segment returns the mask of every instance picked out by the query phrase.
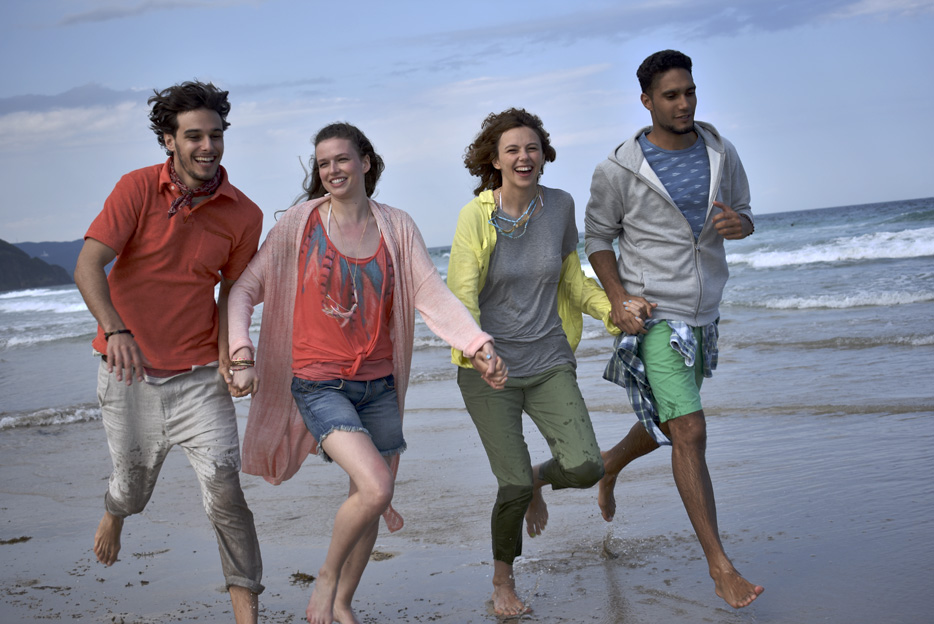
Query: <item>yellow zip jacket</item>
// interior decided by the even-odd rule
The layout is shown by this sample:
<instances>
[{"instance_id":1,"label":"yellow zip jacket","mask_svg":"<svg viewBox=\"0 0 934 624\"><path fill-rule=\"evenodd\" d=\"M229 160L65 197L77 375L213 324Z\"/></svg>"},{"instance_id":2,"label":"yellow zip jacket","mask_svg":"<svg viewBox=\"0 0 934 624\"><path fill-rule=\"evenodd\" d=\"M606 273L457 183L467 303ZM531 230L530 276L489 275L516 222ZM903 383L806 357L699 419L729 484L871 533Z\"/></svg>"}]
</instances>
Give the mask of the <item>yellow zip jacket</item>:
<instances>
[{"instance_id":1,"label":"yellow zip jacket","mask_svg":"<svg viewBox=\"0 0 934 624\"><path fill-rule=\"evenodd\" d=\"M489 261L496 243L496 232L489 219L495 207L495 202L492 190L486 190L461 209L450 254L447 279L447 285L472 314L476 322L480 325L479 293L485 284L489 267ZM563 328L572 350L576 350L581 339L583 327L583 312L603 322L609 334L617 335L621 332L610 320L611 304L597 281L584 275L577 252L572 252L563 261L557 294L557 305ZM460 350L452 349L452 363L464 368L472 368L470 361Z\"/></svg>"}]
</instances>

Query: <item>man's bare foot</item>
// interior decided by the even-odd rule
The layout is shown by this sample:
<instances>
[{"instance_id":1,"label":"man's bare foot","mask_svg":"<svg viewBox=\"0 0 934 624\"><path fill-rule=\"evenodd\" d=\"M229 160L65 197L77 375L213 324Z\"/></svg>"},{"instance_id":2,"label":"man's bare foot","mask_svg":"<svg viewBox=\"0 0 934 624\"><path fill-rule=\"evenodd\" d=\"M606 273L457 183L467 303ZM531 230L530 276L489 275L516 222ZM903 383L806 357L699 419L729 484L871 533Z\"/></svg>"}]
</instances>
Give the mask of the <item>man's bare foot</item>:
<instances>
[{"instance_id":1,"label":"man's bare foot","mask_svg":"<svg viewBox=\"0 0 934 624\"><path fill-rule=\"evenodd\" d=\"M110 566L117 561L117 557L121 547L120 540L124 519L113 515L105 511L96 531L93 550L99 562L107 566Z\"/></svg>"},{"instance_id":2,"label":"man's bare foot","mask_svg":"<svg viewBox=\"0 0 934 624\"><path fill-rule=\"evenodd\" d=\"M598 483L598 505L601 511L602 516L607 523L612 521L616 513L615 488L617 479L617 475L606 474Z\"/></svg>"},{"instance_id":3,"label":"man's bare foot","mask_svg":"<svg viewBox=\"0 0 934 624\"><path fill-rule=\"evenodd\" d=\"M527 527L527 532L530 537L535 537L541 535L547 524L548 518L548 510L542 494L542 488L533 488L533 496L525 516Z\"/></svg>"},{"instance_id":4,"label":"man's bare foot","mask_svg":"<svg viewBox=\"0 0 934 624\"><path fill-rule=\"evenodd\" d=\"M335 603L333 609L333 613L334 621L340 624L362 624L362 622L357 618L355 613L349 605L343 605Z\"/></svg>"},{"instance_id":5,"label":"man's bare foot","mask_svg":"<svg viewBox=\"0 0 934 624\"><path fill-rule=\"evenodd\" d=\"M306 610L306 618L309 624L332 624L335 620L335 616L333 608L336 591L336 583L324 578L320 573L318 577L315 581L315 585Z\"/></svg>"},{"instance_id":6,"label":"man's bare foot","mask_svg":"<svg viewBox=\"0 0 934 624\"><path fill-rule=\"evenodd\" d=\"M715 582L716 594L726 601L729 605L735 608L740 608L750 605L765 589L761 586L755 585L745 580L735 569L731 569L716 576L712 570L711 575Z\"/></svg>"}]
</instances>

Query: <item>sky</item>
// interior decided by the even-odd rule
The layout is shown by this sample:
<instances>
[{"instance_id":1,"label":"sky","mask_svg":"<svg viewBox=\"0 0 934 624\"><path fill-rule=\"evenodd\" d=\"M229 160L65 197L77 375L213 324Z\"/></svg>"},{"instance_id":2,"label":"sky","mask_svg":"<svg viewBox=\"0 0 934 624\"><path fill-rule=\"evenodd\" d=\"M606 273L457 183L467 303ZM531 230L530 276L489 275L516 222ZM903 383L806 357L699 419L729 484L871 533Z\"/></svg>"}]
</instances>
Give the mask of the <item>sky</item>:
<instances>
[{"instance_id":1,"label":"sky","mask_svg":"<svg viewBox=\"0 0 934 624\"><path fill-rule=\"evenodd\" d=\"M934 119L934 84L929 63L934 54L934 0L709 0L456 2L269 0L4 0L0 9L0 203L0 238L13 243L80 239L122 174L166 159L149 127L147 99L154 91L191 79L210 81L231 93L223 162L232 182L265 211L264 231L299 195L314 132L332 121L350 121L365 131L387 164L375 199L412 213L429 246L450 245L460 208L470 200L475 182L463 165L463 154L488 114L516 106L540 115L557 151L557 160L547 166L541 183L572 193L580 230L594 166L651 120L640 102L635 70L646 56L661 49L678 49L692 57L698 98L696 118L712 123L737 147L751 183L753 211L769 213L934 196L934 163L928 144Z\"/></svg>"}]
</instances>

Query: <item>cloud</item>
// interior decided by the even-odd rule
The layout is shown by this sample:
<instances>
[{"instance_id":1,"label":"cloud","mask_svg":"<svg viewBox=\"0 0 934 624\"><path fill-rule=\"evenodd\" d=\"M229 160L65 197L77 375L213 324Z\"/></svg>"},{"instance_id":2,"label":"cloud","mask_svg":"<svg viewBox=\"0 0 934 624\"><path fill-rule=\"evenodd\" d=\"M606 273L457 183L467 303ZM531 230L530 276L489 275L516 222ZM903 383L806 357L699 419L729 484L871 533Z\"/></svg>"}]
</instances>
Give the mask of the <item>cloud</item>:
<instances>
[{"instance_id":1,"label":"cloud","mask_svg":"<svg viewBox=\"0 0 934 624\"><path fill-rule=\"evenodd\" d=\"M836 19L844 19L867 15L902 16L934 11L934 0L787 0L779 3L774 0L750 0L740 3L717 0L656 0L641 2L622 2L591 9L574 6L567 12L518 21L506 19L499 25L440 32L404 40L409 45L423 45L427 42L437 49L469 49L470 53L441 53L420 67L432 71L449 71L470 67L485 58L504 57L530 45L565 46L589 43L599 39L616 43L624 43L649 33L665 30L684 40L714 37L724 37L753 32L775 32ZM476 44L491 40L498 43L482 49ZM407 67L399 67L400 74L411 70Z\"/></svg>"},{"instance_id":2,"label":"cloud","mask_svg":"<svg viewBox=\"0 0 934 624\"><path fill-rule=\"evenodd\" d=\"M529 97L540 96L556 97L555 95L587 78L604 72L610 67L607 63L525 75L511 75L495 77L481 77L444 84L428 90L426 98L435 104L439 102L452 102L470 101L487 98L502 93L504 89L514 92L520 92Z\"/></svg>"},{"instance_id":3,"label":"cloud","mask_svg":"<svg viewBox=\"0 0 934 624\"><path fill-rule=\"evenodd\" d=\"M237 95L244 94L268 93L273 91L284 90L290 91L295 90L304 97L320 96L324 91L324 87L335 84L334 79L319 77L286 81L263 83L257 83L239 84L231 87L231 93L236 92Z\"/></svg>"},{"instance_id":4,"label":"cloud","mask_svg":"<svg viewBox=\"0 0 934 624\"><path fill-rule=\"evenodd\" d=\"M138 90L115 90L96 84L93 83L74 88L56 95L37 95L31 94L0 98L0 116L16 112L46 112L63 109L102 106L111 106L126 102L145 102L151 92Z\"/></svg>"},{"instance_id":5,"label":"cloud","mask_svg":"<svg viewBox=\"0 0 934 624\"><path fill-rule=\"evenodd\" d=\"M119 142L128 136L136 137L139 133L140 119L145 120L145 112L139 103L124 102L110 107L97 106L34 112L20 111L0 116L0 143L3 147L0 153L6 153L16 149L45 150L72 146L81 143L86 145Z\"/></svg>"},{"instance_id":6,"label":"cloud","mask_svg":"<svg viewBox=\"0 0 934 624\"><path fill-rule=\"evenodd\" d=\"M58 26L71 26L79 24L103 22L136 17L151 13L181 9L190 9L207 8L216 9L247 4L260 4L263 0L147 0L134 4L127 2L109 2L104 6L65 16L59 21Z\"/></svg>"},{"instance_id":7,"label":"cloud","mask_svg":"<svg viewBox=\"0 0 934 624\"><path fill-rule=\"evenodd\" d=\"M836 13L835 17L845 18L863 16L875 16L884 18L895 17L909 17L927 13L934 13L934 0L860 0L852 3Z\"/></svg>"}]
</instances>

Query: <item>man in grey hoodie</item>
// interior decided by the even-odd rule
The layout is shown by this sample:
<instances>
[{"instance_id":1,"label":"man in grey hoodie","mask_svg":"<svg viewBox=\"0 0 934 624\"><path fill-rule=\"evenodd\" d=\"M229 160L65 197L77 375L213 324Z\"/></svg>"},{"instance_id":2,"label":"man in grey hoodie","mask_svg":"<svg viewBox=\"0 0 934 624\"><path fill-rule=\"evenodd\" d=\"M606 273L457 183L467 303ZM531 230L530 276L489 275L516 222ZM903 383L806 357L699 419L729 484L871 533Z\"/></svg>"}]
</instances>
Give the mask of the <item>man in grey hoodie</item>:
<instances>
[{"instance_id":1,"label":"man in grey hoodie","mask_svg":"<svg viewBox=\"0 0 934 624\"><path fill-rule=\"evenodd\" d=\"M631 461L664 445L671 445L673 476L689 517L706 556L717 594L735 608L748 606L764 589L739 575L724 550L719 537L714 494L706 462L706 424L699 393L702 380L716 367L719 306L728 273L723 239L742 239L754 232L747 177L734 147L709 124L695 121L696 96L690 57L669 49L649 56L636 71L642 88L641 100L653 122L620 145L594 172L586 215L586 253L612 304L612 321L625 332L618 338L604 377L625 387L639 420L618 444L604 453L605 475L599 485L598 503L605 521L612 521L616 508L614 489L618 473ZM618 240L619 257L613 252L613 241Z\"/></svg>"}]
</instances>

